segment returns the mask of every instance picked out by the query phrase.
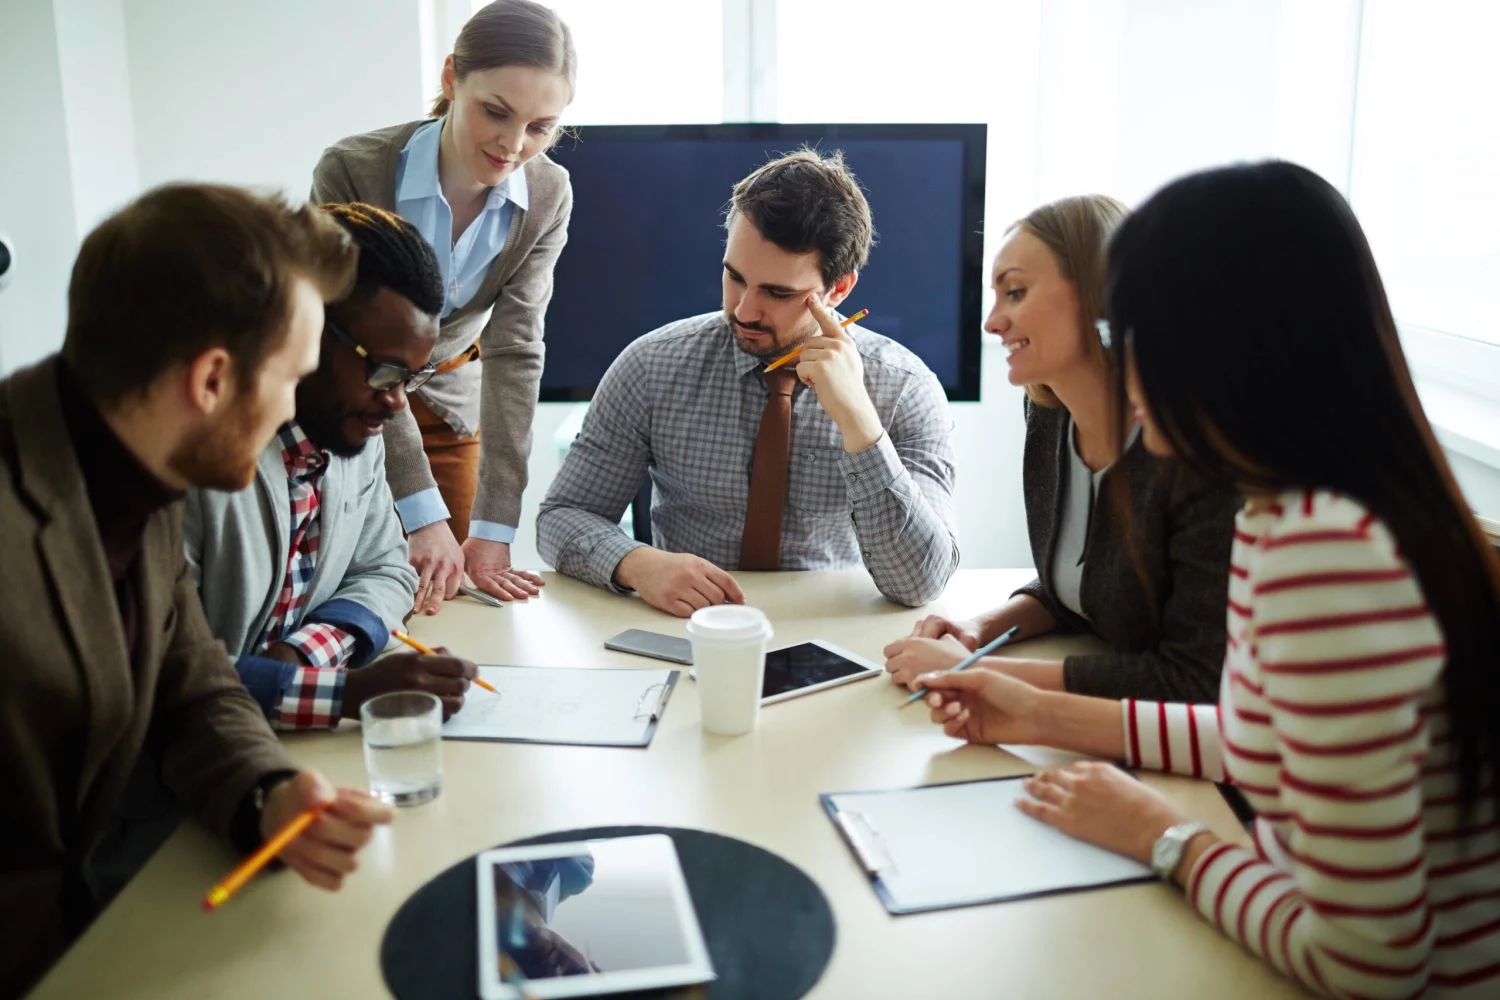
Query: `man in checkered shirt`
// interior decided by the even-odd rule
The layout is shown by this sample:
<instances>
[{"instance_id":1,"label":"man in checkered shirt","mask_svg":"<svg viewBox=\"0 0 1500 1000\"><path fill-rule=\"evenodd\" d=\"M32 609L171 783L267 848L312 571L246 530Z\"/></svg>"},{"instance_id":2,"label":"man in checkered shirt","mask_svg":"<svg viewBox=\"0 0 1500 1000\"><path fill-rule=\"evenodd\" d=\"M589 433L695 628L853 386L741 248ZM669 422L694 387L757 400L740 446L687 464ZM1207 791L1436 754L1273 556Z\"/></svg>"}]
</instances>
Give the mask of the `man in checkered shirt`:
<instances>
[{"instance_id":1,"label":"man in checkered shirt","mask_svg":"<svg viewBox=\"0 0 1500 1000\"><path fill-rule=\"evenodd\" d=\"M841 156L802 150L764 165L734 187L722 273L723 310L674 322L635 341L611 365L594 396L585 423L541 507L537 524L540 553L561 572L620 593L636 592L654 607L685 617L700 607L744 598L729 570L738 568L750 488L752 456L769 393L760 372L764 364L803 344L792 399L791 441L779 560L782 570L840 568L862 564L886 598L911 607L937 598L957 566L952 423L943 389L928 368L904 346L856 326L843 330L831 310L850 296L875 236L868 203ZM653 547L634 541L619 530L618 521L649 471L653 488Z\"/></svg>"},{"instance_id":2,"label":"man in checkered shirt","mask_svg":"<svg viewBox=\"0 0 1500 1000\"><path fill-rule=\"evenodd\" d=\"M447 715L458 709L475 671L474 665L450 656L399 652L373 662L413 604L417 581L385 477L381 428L406 405L405 388L429 368L444 293L434 252L410 223L374 207L356 204L322 206L352 236L360 251L356 285L348 297L327 307L319 368L297 387L295 415L261 456L255 484L236 494L191 490L183 525L187 553L213 633L236 653L239 676L275 725L284 729L325 728L357 715L366 699L391 690L426 690L442 698Z\"/></svg>"}]
</instances>

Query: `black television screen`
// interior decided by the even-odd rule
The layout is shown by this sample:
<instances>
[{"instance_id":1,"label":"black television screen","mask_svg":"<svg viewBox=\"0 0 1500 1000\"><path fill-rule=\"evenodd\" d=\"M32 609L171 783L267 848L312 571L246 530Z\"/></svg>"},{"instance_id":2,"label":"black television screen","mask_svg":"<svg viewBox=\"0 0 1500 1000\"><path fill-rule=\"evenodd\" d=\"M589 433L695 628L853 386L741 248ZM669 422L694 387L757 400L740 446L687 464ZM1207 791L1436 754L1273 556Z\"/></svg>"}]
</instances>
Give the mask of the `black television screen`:
<instances>
[{"instance_id":1,"label":"black television screen","mask_svg":"<svg viewBox=\"0 0 1500 1000\"><path fill-rule=\"evenodd\" d=\"M845 310L870 309L861 325L899 341L925 360L953 400L979 399L985 139L985 125L726 124L654 126L581 126L550 153L570 171L575 196L567 243L555 270L555 292L546 316L546 361L540 394L543 401L588 400L614 357L632 340L673 320L720 308L724 210L735 183L770 158L805 145L841 151L867 192L878 241Z\"/></svg>"}]
</instances>

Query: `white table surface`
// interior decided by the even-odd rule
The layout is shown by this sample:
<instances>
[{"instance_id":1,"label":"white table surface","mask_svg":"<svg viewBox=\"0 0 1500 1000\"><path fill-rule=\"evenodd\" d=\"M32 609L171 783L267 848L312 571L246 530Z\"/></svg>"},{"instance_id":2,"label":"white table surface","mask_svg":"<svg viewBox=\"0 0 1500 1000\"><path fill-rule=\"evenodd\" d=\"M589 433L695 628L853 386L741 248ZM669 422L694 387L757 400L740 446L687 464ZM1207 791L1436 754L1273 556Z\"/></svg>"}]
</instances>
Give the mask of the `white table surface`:
<instances>
[{"instance_id":1,"label":"white table surface","mask_svg":"<svg viewBox=\"0 0 1500 1000\"><path fill-rule=\"evenodd\" d=\"M900 694L881 677L765 708L757 732L735 739L701 733L695 684L683 677L649 750L447 741L444 745L445 786L436 802L401 811L362 856L362 868L337 895L314 890L289 873L262 876L212 916L198 910L203 893L236 862L228 848L186 823L38 987L35 1000L93 998L387 997L378 961L379 942L392 915L417 888L450 865L485 848L549 831L614 824L673 824L734 835L799 864L828 895L837 923L837 946L813 997L1269 997L1299 994L1196 916L1173 888L1151 884L901 917L888 916L817 801L821 792L903 786L1019 774L1072 758L1050 751L961 746L943 735L918 707L897 713ZM463 599L410 624L416 637L479 662L566 666L659 666L658 662L603 650L601 640L629 626L680 635L682 622L645 606L549 573L542 598L503 610ZM942 599L924 610L903 609L883 601L863 571L739 575L750 601L771 616L777 645L820 637L879 661L881 648L926 612L973 614L1000 601L1031 575L1025 570L971 570L958 573ZM363 787L365 776L358 728L346 724L339 732L291 735L286 741L300 764L319 768L337 783ZM1243 834L1212 784L1150 775L1184 811L1243 843ZM1081 648L1077 640L1042 639L1018 648L1049 656Z\"/></svg>"}]
</instances>

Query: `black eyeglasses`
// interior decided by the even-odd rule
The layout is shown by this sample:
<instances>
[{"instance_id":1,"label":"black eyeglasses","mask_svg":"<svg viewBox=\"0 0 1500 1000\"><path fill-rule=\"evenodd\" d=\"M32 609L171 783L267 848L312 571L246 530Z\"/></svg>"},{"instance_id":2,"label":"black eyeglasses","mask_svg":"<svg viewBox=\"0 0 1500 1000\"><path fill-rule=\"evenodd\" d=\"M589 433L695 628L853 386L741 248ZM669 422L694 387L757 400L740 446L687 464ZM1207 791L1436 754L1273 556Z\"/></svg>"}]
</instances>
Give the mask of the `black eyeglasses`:
<instances>
[{"instance_id":1,"label":"black eyeglasses","mask_svg":"<svg viewBox=\"0 0 1500 1000\"><path fill-rule=\"evenodd\" d=\"M367 351L345 331L332 321L325 319L325 326L335 337L358 354L365 361L367 368L366 385L379 392L387 392L399 385L404 385L405 392L413 392L437 373L436 367L430 363L416 372L392 362L378 362L371 359Z\"/></svg>"}]
</instances>

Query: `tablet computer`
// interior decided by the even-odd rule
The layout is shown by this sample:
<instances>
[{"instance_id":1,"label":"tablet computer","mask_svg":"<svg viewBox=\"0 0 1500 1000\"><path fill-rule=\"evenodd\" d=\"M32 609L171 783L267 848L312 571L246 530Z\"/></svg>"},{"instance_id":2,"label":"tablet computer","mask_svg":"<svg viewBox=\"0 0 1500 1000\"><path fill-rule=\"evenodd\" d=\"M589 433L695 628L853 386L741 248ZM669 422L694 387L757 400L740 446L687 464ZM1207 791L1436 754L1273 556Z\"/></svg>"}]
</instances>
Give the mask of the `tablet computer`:
<instances>
[{"instance_id":1,"label":"tablet computer","mask_svg":"<svg viewBox=\"0 0 1500 1000\"><path fill-rule=\"evenodd\" d=\"M767 652L762 690L762 704L766 705L882 674L884 668L831 643L820 640L813 640Z\"/></svg>"},{"instance_id":2,"label":"tablet computer","mask_svg":"<svg viewBox=\"0 0 1500 1000\"><path fill-rule=\"evenodd\" d=\"M710 982L715 976L672 840L663 834L497 849L477 856L480 996L486 1000L521 1000L592 996L623 991L662 989Z\"/></svg>"},{"instance_id":3,"label":"tablet computer","mask_svg":"<svg viewBox=\"0 0 1500 1000\"><path fill-rule=\"evenodd\" d=\"M811 640L800 644L767 651L762 688L762 704L766 705L882 674L884 668L832 643L821 640ZM696 681L696 668L689 675Z\"/></svg>"}]
</instances>

